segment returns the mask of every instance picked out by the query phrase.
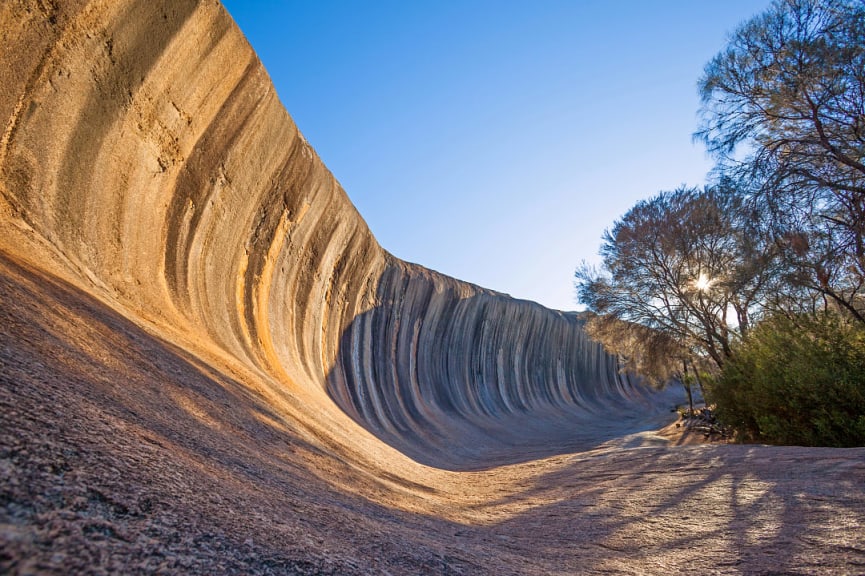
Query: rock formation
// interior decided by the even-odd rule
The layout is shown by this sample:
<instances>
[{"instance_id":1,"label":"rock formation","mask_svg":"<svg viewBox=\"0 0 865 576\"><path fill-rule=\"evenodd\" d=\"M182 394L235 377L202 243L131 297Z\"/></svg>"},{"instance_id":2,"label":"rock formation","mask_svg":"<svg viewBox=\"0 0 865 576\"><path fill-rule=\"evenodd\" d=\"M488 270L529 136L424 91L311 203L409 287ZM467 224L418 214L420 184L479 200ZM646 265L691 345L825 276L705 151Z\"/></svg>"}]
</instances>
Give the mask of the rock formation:
<instances>
[{"instance_id":1,"label":"rock formation","mask_svg":"<svg viewBox=\"0 0 865 576\"><path fill-rule=\"evenodd\" d=\"M579 436L581 418L615 410L634 400L649 412L658 411L646 390L618 374L616 361L583 335L578 318L476 287L397 260L381 249L339 185L301 135L279 101L263 67L224 9L215 2L6 2L2 22L13 59L4 60L1 112L6 121L0 151L3 194L15 213L59 251L80 276L134 316L178 327L215 345L290 390L324 391L357 422L418 461L449 467L483 466L515 444L538 448Z\"/></svg>"}]
</instances>

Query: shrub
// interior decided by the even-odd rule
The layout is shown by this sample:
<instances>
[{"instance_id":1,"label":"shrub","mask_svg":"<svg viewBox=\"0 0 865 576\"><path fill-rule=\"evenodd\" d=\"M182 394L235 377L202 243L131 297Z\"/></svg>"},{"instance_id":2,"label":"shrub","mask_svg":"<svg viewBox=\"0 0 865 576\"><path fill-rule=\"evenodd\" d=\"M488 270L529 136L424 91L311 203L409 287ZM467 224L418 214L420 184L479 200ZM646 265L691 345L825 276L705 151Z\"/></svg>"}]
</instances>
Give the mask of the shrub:
<instances>
[{"instance_id":1,"label":"shrub","mask_svg":"<svg viewBox=\"0 0 865 576\"><path fill-rule=\"evenodd\" d=\"M739 440L789 445L850 447L865 445L865 329L831 313L792 318L778 317L765 320L753 330L748 339L735 348L732 356L707 391L709 401L715 404L718 419L735 430Z\"/></svg>"}]
</instances>

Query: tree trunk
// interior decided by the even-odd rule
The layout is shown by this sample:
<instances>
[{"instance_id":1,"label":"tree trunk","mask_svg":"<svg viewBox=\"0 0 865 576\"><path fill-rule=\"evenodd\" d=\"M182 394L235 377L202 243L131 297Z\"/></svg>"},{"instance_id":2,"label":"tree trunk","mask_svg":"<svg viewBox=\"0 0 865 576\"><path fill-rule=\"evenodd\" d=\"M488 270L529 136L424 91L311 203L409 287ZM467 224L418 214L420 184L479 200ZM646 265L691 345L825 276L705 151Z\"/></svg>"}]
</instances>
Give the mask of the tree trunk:
<instances>
[{"instance_id":1,"label":"tree trunk","mask_svg":"<svg viewBox=\"0 0 865 576\"><path fill-rule=\"evenodd\" d=\"M688 368L687 361L683 361L684 372L682 381L686 391L688 397L689 409L689 415L694 415L694 409L692 392L690 379L688 373Z\"/></svg>"}]
</instances>

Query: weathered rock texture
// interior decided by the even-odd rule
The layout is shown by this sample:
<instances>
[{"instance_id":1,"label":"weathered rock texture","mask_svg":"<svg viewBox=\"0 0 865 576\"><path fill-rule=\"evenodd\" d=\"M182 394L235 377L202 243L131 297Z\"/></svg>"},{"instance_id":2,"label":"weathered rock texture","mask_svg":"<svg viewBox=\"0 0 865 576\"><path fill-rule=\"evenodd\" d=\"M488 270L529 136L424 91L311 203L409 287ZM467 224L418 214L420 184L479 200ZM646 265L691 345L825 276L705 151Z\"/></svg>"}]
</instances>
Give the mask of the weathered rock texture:
<instances>
[{"instance_id":1,"label":"weathered rock texture","mask_svg":"<svg viewBox=\"0 0 865 576\"><path fill-rule=\"evenodd\" d=\"M383 252L337 182L298 131L278 99L259 61L222 7L214 2L123 2L6 2L3 17L9 50L0 110L6 120L0 152L3 193L16 214L49 241L80 275L130 313L184 329L273 378L281 387L326 392L356 421L414 458L434 465L455 467L482 466L517 443L540 448L551 441L549 422L574 430L582 417L616 408L626 400L640 401L644 410L655 410L646 391L618 375L615 361L584 336L577 318L485 290L400 261ZM531 421L544 423L534 435Z\"/></svg>"},{"instance_id":2,"label":"weathered rock texture","mask_svg":"<svg viewBox=\"0 0 865 576\"><path fill-rule=\"evenodd\" d=\"M477 574L615 572L662 573L684 565L731 574L770 569L853 573L865 565L861 527L865 509L863 452L727 447L669 449L662 438L641 431L668 418L673 396L654 393L618 375L615 362L584 336L577 316L548 310L396 260L380 248L346 196L284 111L259 61L223 8L213 0L4 0L0 5L0 484L0 573L306 573ZM707 501L711 509L690 532L679 525Z\"/></svg>"},{"instance_id":3,"label":"weathered rock texture","mask_svg":"<svg viewBox=\"0 0 865 576\"><path fill-rule=\"evenodd\" d=\"M422 463L457 468L522 459L542 453L586 448L600 441L599 426L606 418L619 422L623 414L638 412L640 421L652 422L652 417L668 418L676 395L652 393L619 374L616 360L585 336L577 314L552 311L530 302L517 301L409 264L391 261L377 280L376 307L355 317L342 333L335 366L328 378L328 392L342 409L386 441Z\"/></svg>"}]
</instances>

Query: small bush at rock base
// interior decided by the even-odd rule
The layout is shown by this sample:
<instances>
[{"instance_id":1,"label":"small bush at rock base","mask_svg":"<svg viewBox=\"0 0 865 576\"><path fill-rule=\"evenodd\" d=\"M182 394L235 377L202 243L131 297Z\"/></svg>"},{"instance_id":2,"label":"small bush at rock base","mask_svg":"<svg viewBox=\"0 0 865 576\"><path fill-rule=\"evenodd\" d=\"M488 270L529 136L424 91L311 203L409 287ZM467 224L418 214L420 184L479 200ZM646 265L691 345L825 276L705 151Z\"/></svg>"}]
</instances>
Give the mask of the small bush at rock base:
<instances>
[{"instance_id":1,"label":"small bush at rock base","mask_svg":"<svg viewBox=\"0 0 865 576\"><path fill-rule=\"evenodd\" d=\"M718 419L735 430L741 441L788 445L850 447L865 445L865 329L835 314L824 313L815 316L779 317L764 320L735 350L733 356L707 391L709 401L715 405Z\"/></svg>"}]
</instances>

